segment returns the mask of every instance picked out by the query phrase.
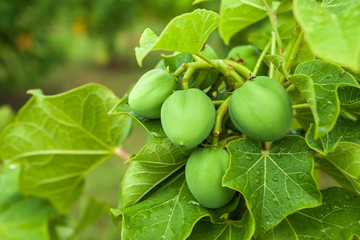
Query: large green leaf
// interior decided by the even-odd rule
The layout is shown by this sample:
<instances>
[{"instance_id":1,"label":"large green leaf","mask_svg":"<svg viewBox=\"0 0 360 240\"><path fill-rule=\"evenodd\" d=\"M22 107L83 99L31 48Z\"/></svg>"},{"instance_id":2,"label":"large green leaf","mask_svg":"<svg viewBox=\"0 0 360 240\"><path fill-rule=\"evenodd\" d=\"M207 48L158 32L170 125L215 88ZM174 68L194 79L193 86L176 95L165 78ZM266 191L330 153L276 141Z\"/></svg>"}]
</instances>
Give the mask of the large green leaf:
<instances>
[{"instance_id":1,"label":"large green leaf","mask_svg":"<svg viewBox=\"0 0 360 240\"><path fill-rule=\"evenodd\" d=\"M171 143L172 142L166 138L161 140L150 142L134 157L128 160L132 161L132 162L125 174L122 184L122 195L125 206L129 206L139 201L147 193L178 170L185 165L187 158L191 152L190 150L187 151L180 148Z\"/></svg>"},{"instance_id":2,"label":"large green leaf","mask_svg":"<svg viewBox=\"0 0 360 240\"><path fill-rule=\"evenodd\" d=\"M221 36L225 42L225 43L229 43L232 36L241 30L250 25L259 21L264 18L268 16L265 8L261 0L221 0L220 12L221 22L219 28ZM270 6L272 5L272 0L267 0Z\"/></svg>"},{"instance_id":3,"label":"large green leaf","mask_svg":"<svg viewBox=\"0 0 360 240\"><path fill-rule=\"evenodd\" d=\"M0 108L0 132L13 121L15 117L15 113L14 112L11 108L10 106L6 105L2 105Z\"/></svg>"},{"instance_id":4,"label":"large green leaf","mask_svg":"<svg viewBox=\"0 0 360 240\"><path fill-rule=\"evenodd\" d=\"M123 115L130 116L136 120L151 134L156 138L162 138L166 137L161 124L160 119L147 119L139 116L134 113L131 109L128 103L128 94L127 94L110 110L109 114L116 115Z\"/></svg>"},{"instance_id":5,"label":"large green leaf","mask_svg":"<svg viewBox=\"0 0 360 240\"><path fill-rule=\"evenodd\" d=\"M203 217L208 216L212 217L214 222L214 218L235 209L237 201L233 200L230 204L232 207L225 206L223 212L222 209L211 210L200 205L192 195L186 184L184 173L178 175L161 188L155 193L145 200L129 207L116 211L112 210L113 218L120 218L122 213L123 222L122 225L122 239L173 239L186 239L190 234L196 222Z\"/></svg>"},{"instance_id":6,"label":"large green leaf","mask_svg":"<svg viewBox=\"0 0 360 240\"><path fill-rule=\"evenodd\" d=\"M356 116L359 121L360 119L360 87L345 86L338 89L338 93L339 99L341 105L341 109L342 109L351 114Z\"/></svg>"},{"instance_id":7,"label":"large green leaf","mask_svg":"<svg viewBox=\"0 0 360 240\"><path fill-rule=\"evenodd\" d=\"M312 60L298 65L295 71L295 74L301 74L300 77L295 75L294 78L290 78L303 94L310 105L314 116L315 126L315 138L323 136L333 128L340 112L340 107L337 95L337 88L342 85L349 85L358 86L359 84L351 75L347 74L344 70L337 66L320 60ZM313 99L315 94L315 100ZM305 75L309 77L304 77Z\"/></svg>"},{"instance_id":8,"label":"large green leaf","mask_svg":"<svg viewBox=\"0 0 360 240\"><path fill-rule=\"evenodd\" d=\"M322 1L310 0L294 0L294 12L297 19L305 33L306 39L315 54L324 59L341 65L350 67L356 70L360 70L360 65L360 12L357 10L360 9L360 1L356 0L352 1L334 0L326 0Z\"/></svg>"},{"instance_id":9,"label":"large green leaf","mask_svg":"<svg viewBox=\"0 0 360 240\"><path fill-rule=\"evenodd\" d=\"M313 124L311 126L306 134L306 140L310 147L319 152L326 155L328 153L334 150L334 149L339 142L352 142L360 144L360 121L356 121L346 118L339 116L335 126L331 131L324 136L319 138L320 139L315 140L314 136L315 132Z\"/></svg>"},{"instance_id":10,"label":"large green leaf","mask_svg":"<svg viewBox=\"0 0 360 240\"><path fill-rule=\"evenodd\" d=\"M85 175L104 161L115 154L116 147L122 143L122 133L129 131L123 130L132 126L127 123L129 117L122 115L111 115L107 113L118 100L110 91L103 87L95 84L90 84L62 94L51 96L44 96L38 91L31 91L34 95L19 112L13 125L6 129L3 133L0 140L2 158L6 164L22 163L22 168L19 180L19 186L21 191L26 194L46 198L61 212L66 212L77 200L82 191Z\"/></svg>"},{"instance_id":11,"label":"large green leaf","mask_svg":"<svg viewBox=\"0 0 360 240\"><path fill-rule=\"evenodd\" d=\"M154 50L159 50L176 51L195 54L200 52L201 49L211 32L217 28L219 23L219 16L214 12L203 9L198 9L190 13L184 14L176 17L165 27L159 37L150 29L146 29L142 35L140 41L140 47L135 48L135 53L137 61L140 66L142 65L142 61L148 53Z\"/></svg>"},{"instance_id":12,"label":"large green leaf","mask_svg":"<svg viewBox=\"0 0 360 240\"><path fill-rule=\"evenodd\" d=\"M353 195L344 189L334 187L322 191L323 199L323 204L318 207L310 209L306 209L289 216L285 219L265 236L264 240L300 240L311 239L328 240L353 239L355 234L360 236L360 195Z\"/></svg>"},{"instance_id":13,"label":"large green leaf","mask_svg":"<svg viewBox=\"0 0 360 240\"><path fill-rule=\"evenodd\" d=\"M250 211L246 211L240 221L226 220L228 221L220 221L214 224L209 221L205 221L201 220L195 226L188 240L202 240L202 239L206 240L210 239L223 240L251 240L254 233L254 221L249 212Z\"/></svg>"},{"instance_id":14,"label":"large green leaf","mask_svg":"<svg viewBox=\"0 0 360 240\"><path fill-rule=\"evenodd\" d=\"M21 240L25 239L30 240L45 240L49 239L48 228L48 219L58 216L55 210L46 200L32 197L24 197L18 192L16 183L19 171L19 168L12 168L2 167L0 170L0 187L1 191L0 200L0 239L5 240Z\"/></svg>"},{"instance_id":15,"label":"large green leaf","mask_svg":"<svg viewBox=\"0 0 360 240\"><path fill-rule=\"evenodd\" d=\"M335 151L327 155L326 159L330 161L339 171L352 185L355 190L360 194L360 145L358 144L347 142L342 142L337 144Z\"/></svg>"},{"instance_id":16,"label":"large green leaf","mask_svg":"<svg viewBox=\"0 0 360 240\"><path fill-rule=\"evenodd\" d=\"M254 217L257 231L261 229L268 230L275 226L288 215L300 209L316 206L321 203L321 198L320 193L313 177L313 152L307 145L302 137L295 136L291 136L272 143L271 148L263 152L260 142L244 139L231 142L228 146L230 157L230 165L224 177L223 182L224 185L239 191L244 195L248 206Z\"/></svg>"}]
</instances>

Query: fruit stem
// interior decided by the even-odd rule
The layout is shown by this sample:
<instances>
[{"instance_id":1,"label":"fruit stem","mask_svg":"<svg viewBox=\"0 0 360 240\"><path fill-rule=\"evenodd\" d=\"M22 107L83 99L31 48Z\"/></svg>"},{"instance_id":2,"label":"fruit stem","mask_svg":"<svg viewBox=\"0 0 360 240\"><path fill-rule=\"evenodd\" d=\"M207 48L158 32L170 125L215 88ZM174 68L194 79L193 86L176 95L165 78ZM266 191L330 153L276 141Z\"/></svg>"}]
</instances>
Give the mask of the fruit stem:
<instances>
[{"instance_id":1,"label":"fruit stem","mask_svg":"<svg viewBox=\"0 0 360 240\"><path fill-rule=\"evenodd\" d=\"M195 84L192 86L195 88L199 88L201 84L206 78L210 71L208 70L204 70L200 71L200 72L195 81Z\"/></svg>"},{"instance_id":2,"label":"fruit stem","mask_svg":"<svg viewBox=\"0 0 360 240\"><path fill-rule=\"evenodd\" d=\"M237 62L230 60L225 60L225 63L229 64L229 66L232 66L235 70L238 73L245 79L249 80L249 79L253 78L254 75L248 68L241 64Z\"/></svg>"},{"instance_id":3,"label":"fruit stem","mask_svg":"<svg viewBox=\"0 0 360 240\"><path fill-rule=\"evenodd\" d=\"M119 147L115 149L115 154L124 160L127 160L130 156L130 154L125 151L125 150L120 147Z\"/></svg>"},{"instance_id":4,"label":"fruit stem","mask_svg":"<svg viewBox=\"0 0 360 240\"><path fill-rule=\"evenodd\" d=\"M299 29L298 32L296 29L294 34L298 34L297 35L296 41L293 43L294 45L290 47L292 47L287 59L284 60L286 60L286 64L285 66L287 71L289 71L291 67L291 65L297 54L303 41L304 36L303 32ZM281 83L283 83L286 77L287 76L281 75L279 81ZM287 57L286 55L285 57Z\"/></svg>"},{"instance_id":5,"label":"fruit stem","mask_svg":"<svg viewBox=\"0 0 360 240\"><path fill-rule=\"evenodd\" d=\"M276 44L275 37L274 33L272 33L271 44L271 55L274 55L275 54ZM272 78L273 78L274 72L275 68L274 70L274 65L271 61L270 63L269 77Z\"/></svg>"},{"instance_id":6,"label":"fruit stem","mask_svg":"<svg viewBox=\"0 0 360 240\"><path fill-rule=\"evenodd\" d=\"M223 100L213 100L212 103L213 101L214 105L220 105L225 101Z\"/></svg>"},{"instance_id":7,"label":"fruit stem","mask_svg":"<svg viewBox=\"0 0 360 240\"><path fill-rule=\"evenodd\" d=\"M297 104L292 106L293 109L308 108L310 107L310 104L308 103L305 103L301 104Z\"/></svg>"},{"instance_id":8,"label":"fruit stem","mask_svg":"<svg viewBox=\"0 0 360 240\"><path fill-rule=\"evenodd\" d=\"M219 145L221 146L225 146L230 142L234 140L240 139L243 138L239 135L234 135L236 136L231 136L224 139L220 141Z\"/></svg>"},{"instance_id":9,"label":"fruit stem","mask_svg":"<svg viewBox=\"0 0 360 240\"><path fill-rule=\"evenodd\" d=\"M222 121L224 117L228 110L228 107L231 95L228 98L224 100L224 101L217 110L216 112L216 116L215 125L213 129L213 134L212 147L218 147L219 143L219 138L220 134L222 131Z\"/></svg>"},{"instance_id":10,"label":"fruit stem","mask_svg":"<svg viewBox=\"0 0 360 240\"><path fill-rule=\"evenodd\" d=\"M183 77L182 82L183 89L185 90L189 88L189 86L188 82L190 78L194 73L196 69L194 67L190 66L189 66L186 71Z\"/></svg>"},{"instance_id":11,"label":"fruit stem","mask_svg":"<svg viewBox=\"0 0 360 240\"><path fill-rule=\"evenodd\" d=\"M207 93L207 94L210 98L214 98L213 97L212 93L215 91L217 91L217 90L221 84L224 80L225 77L221 75L220 75L210 89Z\"/></svg>"},{"instance_id":12,"label":"fruit stem","mask_svg":"<svg viewBox=\"0 0 360 240\"><path fill-rule=\"evenodd\" d=\"M218 60L217 62L221 70L220 70L224 75L226 77L230 77L234 79L240 86L245 83L245 82L238 73L234 70L234 66L230 65L223 60Z\"/></svg>"},{"instance_id":13,"label":"fruit stem","mask_svg":"<svg viewBox=\"0 0 360 240\"><path fill-rule=\"evenodd\" d=\"M270 47L271 43L271 41L269 41L267 45L266 45L259 58L258 59L253 71L253 75L256 76L257 73L265 56L267 52Z\"/></svg>"},{"instance_id":14,"label":"fruit stem","mask_svg":"<svg viewBox=\"0 0 360 240\"><path fill-rule=\"evenodd\" d=\"M269 19L275 36L277 44L278 44L279 50L279 54L282 55L283 55L283 45L279 34L276 25L276 21L277 17L276 16L276 12L271 9L266 0L262 0L263 3L265 7L267 12L268 12Z\"/></svg>"}]
</instances>

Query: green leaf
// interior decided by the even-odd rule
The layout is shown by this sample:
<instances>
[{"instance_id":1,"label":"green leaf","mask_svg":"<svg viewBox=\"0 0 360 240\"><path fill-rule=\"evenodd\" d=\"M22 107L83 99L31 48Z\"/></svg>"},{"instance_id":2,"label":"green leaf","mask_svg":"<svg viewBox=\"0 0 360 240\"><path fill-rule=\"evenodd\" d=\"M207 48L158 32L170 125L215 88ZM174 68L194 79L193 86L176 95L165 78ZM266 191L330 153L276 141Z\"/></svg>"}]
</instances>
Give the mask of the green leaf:
<instances>
[{"instance_id":1,"label":"green leaf","mask_svg":"<svg viewBox=\"0 0 360 240\"><path fill-rule=\"evenodd\" d=\"M249 209L252 213L254 217L257 231L261 229L268 230L275 226L288 215L300 209L316 206L321 203L321 196L317 186L313 177L313 152L307 145L303 138L296 136L291 136L272 143L271 147L267 151L263 151L260 142L244 139L231 142L227 147L231 156L230 161L230 165L223 179L223 184L228 187L239 191L244 195Z\"/></svg>"},{"instance_id":2,"label":"green leaf","mask_svg":"<svg viewBox=\"0 0 360 240\"><path fill-rule=\"evenodd\" d=\"M123 128L129 127L126 123L128 117L123 115L108 115L108 111L118 100L107 88L94 84L90 84L62 94L51 96L45 96L33 91L34 95L19 112L14 123L3 132L0 141L2 159L7 164L22 163L22 169L19 178L19 185L21 192L29 195L42 197L48 199L56 208L60 212L65 212L76 202L82 191L84 182L84 176L97 166L115 154L116 147L122 137Z\"/></svg>"},{"instance_id":3,"label":"green leaf","mask_svg":"<svg viewBox=\"0 0 360 240\"><path fill-rule=\"evenodd\" d=\"M185 165L187 158L191 152L190 150L184 150L172 144L169 139L166 138L161 140L150 142L134 157L129 159L132 162L125 174L122 184L122 196L126 207L136 203L155 187Z\"/></svg>"},{"instance_id":4,"label":"green leaf","mask_svg":"<svg viewBox=\"0 0 360 240\"><path fill-rule=\"evenodd\" d=\"M30 240L42 240L49 239L48 228L48 220L53 217L57 217L57 214L53 207L45 200L32 197L24 197L18 192L16 184L19 171L19 168L13 168L2 167L0 170L0 187L1 191L0 200L0 239L5 240L21 240L25 239Z\"/></svg>"},{"instance_id":5,"label":"green leaf","mask_svg":"<svg viewBox=\"0 0 360 240\"><path fill-rule=\"evenodd\" d=\"M354 188L350 181L342 174L336 166L334 166L331 162L324 158L316 158L317 165L320 170L324 172L336 181L339 185L348 190L354 192Z\"/></svg>"},{"instance_id":6,"label":"green leaf","mask_svg":"<svg viewBox=\"0 0 360 240\"><path fill-rule=\"evenodd\" d=\"M313 124L311 126L306 134L306 140L309 146L313 149L325 155L333 151L339 142L352 142L360 144L360 121L356 121L340 116L339 117L335 126L332 130L324 136L319 138L320 139L315 140L314 136L315 132Z\"/></svg>"},{"instance_id":7,"label":"green leaf","mask_svg":"<svg viewBox=\"0 0 360 240\"><path fill-rule=\"evenodd\" d=\"M338 88L338 92L339 100L341 105L341 109L344 110L349 113L356 116L359 121L360 119L360 87L345 86L345 87Z\"/></svg>"},{"instance_id":8,"label":"green leaf","mask_svg":"<svg viewBox=\"0 0 360 240\"><path fill-rule=\"evenodd\" d=\"M161 124L160 119L147 119L139 116L134 113L131 109L128 103L128 94L126 94L109 112L109 114L113 115L117 115L122 116L120 115L130 116L138 122L151 134L156 138L162 138L166 137Z\"/></svg>"},{"instance_id":9,"label":"green leaf","mask_svg":"<svg viewBox=\"0 0 360 240\"><path fill-rule=\"evenodd\" d=\"M360 194L360 145L358 144L347 142L342 142L337 144L335 151L327 155L326 159L330 161L344 176L352 185L355 190Z\"/></svg>"},{"instance_id":10,"label":"green leaf","mask_svg":"<svg viewBox=\"0 0 360 240\"><path fill-rule=\"evenodd\" d=\"M78 233L85 228L89 226L98 220L101 216L107 212L109 208L109 204L106 202L102 202L91 196L90 196L88 197L87 197L83 206L82 205L81 215L80 219L77 222L77 224L75 232L76 234Z\"/></svg>"},{"instance_id":11,"label":"green leaf","mask_svg":"<svg viewBox=\"0 0 360 240\"><path fill-rule=\"evenodd\" d=\"M216 239L217 240L251 240L254 233L254 221L249 212L250 211L246 211L240 221L226 220L228 221L220 221L214 224L208 221L200 220L195 226L188 240Z\"/></svg>"},{"instance_id":12,"label":"green leaf","mask_svg":"<svg viewBox=\"0 0 360 240\"><path fill-rule=\"evenodd\" d=\"M323 136L333 128L340 112L339 101L337 95L337 88L340 86L349 85L358 86L359 84L353 77L345 72L338 66L319 60L312 60L298 65L295 71L295 74L303 74L300 76L295 76L290 79L299 89L303 93L305 98L310 105L314 116L315 126L315 138ZM303 75L307 75L309 77L304 77ZM315 94L315 100L313 99Z\"/></svg>"},{"instance_id":13,"label":"green leaf","mask_svg":"<svg viewBox=\"0 0 360 240\"><path fill-rule=\"evenodd\" d=\"M142 67L142 61L148 53L154 50L159 50L176 51L194 54L199 53L203 45L212 31L213 31L218 27L219 21L219 16L214 12L203 9L197 9L195 11L178 16L171 20L161 33L159 37L149 29L146 29L142 35L140 41L140 47L135 48L135 53L138 64Z\"/></svg>"},{"instance_id":14,"label":"green leaf","mask_svg":"<svg viewBox=\"0 0 360 240\"><path fill-rule=\"evenodd\" d=\"M334 187L322 191L323 199L323 205L315 208L302 210L290 216L285 219L265 236L264 240L295 240L316 239L329 240L352 239L356 233L359 237L360 233L360 210L360 199L358 195L353 195L344 189Z\"/></svg>"},{"instance_id":15,"label":"green leaf","mask_svg":"<svg viewBox=\"0 0 360 240\"><path fill-rule=\"evenodd\" d=\"M360 7L360 1L327 0L321 2L313 0L294 0L294 12L295 16L305 33L305 38L316 55L328 61L336 63L340 65L349 67L355 70L360 70L360 25L358 24L360 21L360 13L358 10Z\"/></svg>"},{"instance_id":16,"label":"green leaf","mask_svg":"<svg viewBox=\"0 0 360 240\"><path fill-rule=\"evenodd\" d=\"M192 4L194 5L197 4L208 1L212 1L210 0L194 0Z\"/></svg>"},{"instance_id":17,"label":"green leaf","mask_svg":"<svg viewBox=\"0 0 360 240\"><path fill-rule=\"evenodd\" d=\"M200 219L206 216L214 217L212 215L213 211L219 211L219 209L213 210L201 206L192 195L186 184L184 173L181 173L170 181L155 193L145 200L122 210L121 211L123 219L122 230L122 239L180 239L186 239L190 234L196 222ZM225 207L226 211L231 211L229 208Z\"/></svg>"},{"instance_id":18,"label":"green leaf","mask_svg":"<svg viewBox=\"0 0 360 240\"><path fill-rule=\"evenodd\" d=\"M15 117L15 113L13 111L10 106L6 105L2 105L0 108L0 133L6 127L13 121Z\"/></svg>"},{"instance_id":19,"label":"green leaf","mask_svg":"<svg viewBox=\"0 0 360 240\"><path fill-rule=\"evenodd\" d=\"M286 62L283 56L275 55L266 55L265 58L265 60L269 61L274 64L274 67L278 70L287 78L289 77L289 73L287 71L285 66Z\"/></svg>"},{"instance_id":20,"label":"green leaf","mask_svg":"<svg viewBox=\"0 0 360 240\"><path fill-rule=\"evenodd\" d=\"M193 62L193 58L191 54L185 53L175 52L174 54L170 55L162 55L162 59L164 60L164 64L167 68L168 66L171 73L172 73L176 71L183 63L186 63ZM185 73L183 73L179 76L177 77L177 81L180 86L182 85L182 79ZM191 87L192 85L194 76L198 74L196 73L191 76L192 77L188 80L190 85Z\"/></svg>"},{"instance_id":21,"label":"green leaf","mask_svg":"<svg viewBox=\"0 0 360 240\"><path fill-rule=\"evenodd\" d=\"M224 42L228 44L232 36L241 30L250 25L259 21L267 16L266 10L261 0L221 0L220 12L221 22L219 28L221 37L223 38ZM272 0L266 0L271 7L272 3Z\"/></svg>"}]
</instances>

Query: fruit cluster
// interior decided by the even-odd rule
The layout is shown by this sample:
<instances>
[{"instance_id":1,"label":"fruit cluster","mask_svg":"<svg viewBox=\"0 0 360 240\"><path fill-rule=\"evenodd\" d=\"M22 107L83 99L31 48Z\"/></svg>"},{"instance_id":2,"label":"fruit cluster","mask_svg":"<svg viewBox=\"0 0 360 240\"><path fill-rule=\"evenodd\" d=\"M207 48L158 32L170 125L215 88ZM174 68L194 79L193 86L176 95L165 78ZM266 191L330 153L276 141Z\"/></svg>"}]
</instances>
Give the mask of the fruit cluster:
<instances>
[{"instance_id":1,"label":"fruit cluster","mask_svg":"<svg viewBox=\"0 0 360 240\"><path fill-rule=\"evenodd\" d=\"M253 77L249 76L246 82L240 86L232 83L231 78L218 69L199 58L194 57L194 61L201 62L208 65L206 69L198 69L191 73L205 76L194 78L192 82L181 89L178 81L181 76L170 72L163 63L161 67L149 71L140 78L130 93L128 102L132 110L136 115L150 119L160 118L164 132L173 144L184 149L194 149L206 140L202 147L194 151L187 162L185 174L188 187L196 199L204 206L210 208L217 208L225 205L234 197L235 191L222 186L222 179L229 164L230 158L229 154L218 142L219 135L228 136L246 136L259 141L272 141L280 139L289 130L292 120L292 107L289 96L283 86L275 80L266 76ZM251 69L255 67L258 58L256 48L249 46L239 46L229 52L228 59ZM218 58L213 49L207 45L201 53L211 61ZM189 75L184 74L181 81L188 81ZM266 72L266 66L259 70L260 75ZM215 102L222 104L216 110ZM210 146L205 143L212 142ZM220 129L215 128L220 125Z\"/></svg>"}]
</instances>

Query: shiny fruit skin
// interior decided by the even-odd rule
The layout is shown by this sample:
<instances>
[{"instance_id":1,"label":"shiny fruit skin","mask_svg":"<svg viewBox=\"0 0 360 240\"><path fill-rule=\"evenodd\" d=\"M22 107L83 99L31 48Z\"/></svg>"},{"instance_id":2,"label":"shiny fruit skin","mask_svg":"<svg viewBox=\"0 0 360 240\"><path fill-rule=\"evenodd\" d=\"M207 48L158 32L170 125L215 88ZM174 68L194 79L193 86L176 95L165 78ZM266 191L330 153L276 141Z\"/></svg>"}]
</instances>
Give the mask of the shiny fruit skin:
<instances>
[{"instance_id":1,"label":"shiny fruit skin","mask_svg":"<svg viewBox=\"0 0 360 240\"><path fill-rule=\"evenodd\" d=\"M185 174L187 184L191 192L200 204L208 208L218 208L223 206L230 202L236 192L232 189L222 186L222 179L228 167L230 158L229 153L225 150L220 148L218 149L203 148L192 153L186 165Z\"/></svg>"},{"instance_id":2,"label":"shiny fruit skin","mask_svg":"<svg viewBox=\"0 0 360 240\"><path fill-rule=\"evenodd\" d=\"M166 71L162 69L154 69L145 73L137 82L132 90L129 95L129 103L130 107L135 114L142 117L150 119L155 119L160 118L161 107L163 103L172 93L177 87L175 78L171 74Z\"/></svg>"},{"instance_id":3,"label":"shiny fruit skin","mask_svg":"<svg viewBox=\"0 0 360 240\"><path fill-rule=\"evenodd\" d=\"M185 149L190 149L195 147L205 140L210 133L215 123L215 108L212 102L208 96L200 90L196 89L188 89L186 90L180 90L173 93L164 103L161 110L161 121L164 131L167 136L175 145L183 147Z\"/></svg>"},{"instance_id":4,"label":"shiny fruit skin","mask_svg":"<svg viewBox=\"0 0 360 240\"><path fill-rule=\"evenodd\" d=\"M261 141L272 141L277 140L284 136L290 128L292 120L292 105L288 94L282 85L275 80L265 76L261 76L249 81L248 81L234 92L229 103L229 111L231 120L239 131L252 138Z\"/></svg>"}]
</instances>

